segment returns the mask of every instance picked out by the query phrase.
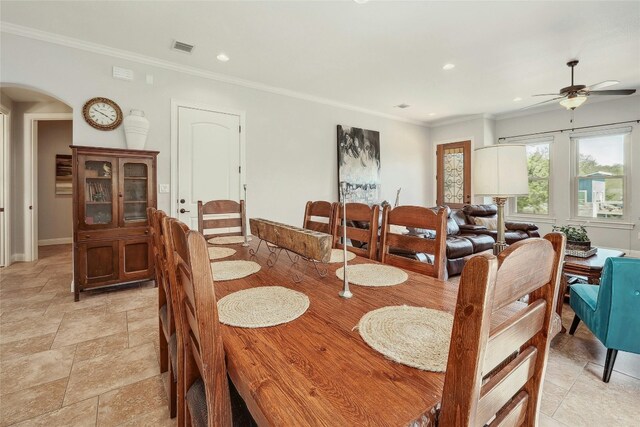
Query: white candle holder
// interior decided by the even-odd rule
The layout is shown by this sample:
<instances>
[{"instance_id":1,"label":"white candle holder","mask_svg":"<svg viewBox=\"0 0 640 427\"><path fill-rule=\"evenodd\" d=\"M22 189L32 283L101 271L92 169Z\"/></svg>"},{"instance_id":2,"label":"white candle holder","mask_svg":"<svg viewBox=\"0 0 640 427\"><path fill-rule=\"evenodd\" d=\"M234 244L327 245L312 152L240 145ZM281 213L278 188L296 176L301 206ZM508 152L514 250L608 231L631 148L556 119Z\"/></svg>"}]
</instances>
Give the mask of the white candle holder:
<instances>
[{"instance_id":1,"label":"white candle holder","mask_svg":"<svg viewBox=\"0 0 640 427\"><path fill-rule=\"evenodd\" d=\"M244 214L245 216L242 220L246 225L246 214L247 198L247 185L243 183L244 194L245 210ZM246 227L243 231L244 242L242 244L243 247L247 247L249 246Z\"/></svg>"},{"instance_id":2,"label":"white candle holder","mask_svg":"<svg viewBox=\"0 0 640 427\"><path fill-rule=\"evenodd\" d=\"M349 288L349 284L347 274L347 269L348 265L347 258L347 247L346 240L347 242L346 225L346 208L347 186L346 182L342 181L340 184L340 189L342 198L343 220L342 224L343 238L343 289L339 292L339 296L343 298L348 299L353 296Z\"/></svg>"}]
</instances>

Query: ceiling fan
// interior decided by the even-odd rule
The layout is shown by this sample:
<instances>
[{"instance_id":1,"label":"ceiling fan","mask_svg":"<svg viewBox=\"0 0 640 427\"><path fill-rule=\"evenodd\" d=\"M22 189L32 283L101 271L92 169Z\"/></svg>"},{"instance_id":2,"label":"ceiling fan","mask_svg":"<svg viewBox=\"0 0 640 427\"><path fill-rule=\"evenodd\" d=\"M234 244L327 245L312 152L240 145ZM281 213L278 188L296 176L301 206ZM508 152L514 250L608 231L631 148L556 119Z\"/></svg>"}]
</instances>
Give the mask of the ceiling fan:
<instances>
[{"instance_id":1,"label":"ceiling fan","mask_svg":"<svg viewBox=\"0 0 640 427\"><path fill-rule=\"evenodd\" d=\"M619 81L613 80L608 80L589 86L574 84L574 67L578 64L579 60L570 60L566 65L571 68L571 85L564 88L560 89L559 93L549 94L538 94L532 96L557 96L554 98L525 107L530 108L551 102L560 100L560 104L568 110L573 110L581 105L586 101L588 96L597 95L630 95L635 93L636 89L604 90L594 90L611 86L619 83Z\"/></svg>"}]
</instances>

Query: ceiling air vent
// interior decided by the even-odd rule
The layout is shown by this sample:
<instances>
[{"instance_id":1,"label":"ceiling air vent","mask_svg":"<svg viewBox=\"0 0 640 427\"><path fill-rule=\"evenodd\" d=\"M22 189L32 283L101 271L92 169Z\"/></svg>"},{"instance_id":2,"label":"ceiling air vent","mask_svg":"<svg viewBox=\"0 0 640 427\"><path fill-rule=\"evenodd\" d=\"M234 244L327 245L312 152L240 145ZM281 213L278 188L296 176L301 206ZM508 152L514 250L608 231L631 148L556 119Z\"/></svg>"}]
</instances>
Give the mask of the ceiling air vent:
<instances>
[{"instance_id":1,"label":"ceiling air vent","mask_svg":"<svg viewBox=\"0 0 640 427\"><path fill-rule=\"evenodd\" d=\"M410 107L410 105L405 103L403 103L395 106L396 108L405 109L409 107Z\"/></svg>"},{"instance_id":2,"label":"ceiling air vent","mask_svg":"<svg viewBox=\"0 0 640 427\"><path fill-rule=\"evenodd\" d=\"M191 53L194 48L194 45L193 45L175 40L172 46L173 49L184 53Z\"/></svg>"}]
</instances>

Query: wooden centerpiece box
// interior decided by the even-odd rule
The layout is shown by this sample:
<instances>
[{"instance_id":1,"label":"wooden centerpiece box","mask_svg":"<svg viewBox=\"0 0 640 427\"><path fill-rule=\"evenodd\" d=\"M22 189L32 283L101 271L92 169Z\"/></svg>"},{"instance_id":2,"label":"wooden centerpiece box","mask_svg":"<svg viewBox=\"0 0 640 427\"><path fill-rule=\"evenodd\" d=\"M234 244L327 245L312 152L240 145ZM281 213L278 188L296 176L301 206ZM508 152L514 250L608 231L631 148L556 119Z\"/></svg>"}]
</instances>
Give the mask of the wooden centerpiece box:
<instances>
[{"instance_id":1,"label":"wooden centerpiece box","mask_svg":"<svg viewBox=\"0 0 640 427\"><path fill-rule=\"evenodd\" d=\"M156 180L158 151L148 151L77 146L71 146L73 158L73 248L75 301L79 301L79 293L86 289L154 279L154 269L149 228L146 212L147 206L157 207Z\"/></svg>"}]
</instances>

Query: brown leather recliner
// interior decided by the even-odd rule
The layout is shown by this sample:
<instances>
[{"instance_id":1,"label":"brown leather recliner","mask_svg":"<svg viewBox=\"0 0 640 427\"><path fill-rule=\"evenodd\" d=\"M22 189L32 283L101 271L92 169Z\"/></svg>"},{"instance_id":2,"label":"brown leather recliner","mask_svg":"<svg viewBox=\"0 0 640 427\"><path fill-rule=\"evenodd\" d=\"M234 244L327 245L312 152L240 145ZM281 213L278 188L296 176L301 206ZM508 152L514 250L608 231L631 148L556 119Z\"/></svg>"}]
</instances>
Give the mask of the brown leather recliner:
<instances>
[{"instance_id":1,"label":"brown leather recliner","mask_svg":"<svg viewBox=\"0 0 640 427\"><path fill-rule=\"evenodd\" d=\"M492 250L497 237L497 230L488 230L485 226L475 225L474 216L480 216L492 218L497 216L497 209L495 205L468 205L461 209L452 209L446 207L448 212L446 248L448 276L460 274L467 260L480 252ZM507 222L505 236L508 244L530 237L539 237L536 224ZM429 230L410 229L411 234L419 234L426 238L433 238L433 231Z\"/></svg>"},{"instance_id":2,"label":"brown leather recliner","mask_svg":"<svg viewBox=\"0 0 640 427\"><path fill-rule=\"evenodd\" d=\"M460 274L466 262L470 257L483 251L492 250L495 241L491 236L480 233L476 233L472 228L468 227L462 228L459 223L460 210L452 210L447 207L450 213L447 224L447 268L449 276Z\"/></svg>"},{"instance_id":3,"label":"brown leather recliner","mask_svg":"<svg viewBox=\"0 0 640 427\"><path fill-rule=\"evenodd\" d=\"M469 233L491 236L495 242L497 239L497 230L490 230L481 225L476 225L475 217L492 218L497 218L497 207L493 204L481 205L467 205L462 209L451 214L456 221L463 235ZM505 239L507 244L512 244L518 241L532 237L540 237L537 226L533 223L505 221Z\"/></svg>"},{"instance_id":4,"label":"brown leather recliner","mask_svg":"<svg viewBox=\"0 0 640 427\"><path fill-rule=\"evenodd\" d=\"M448 206L444 206L447 211L447 230L446 245L447 271L449 276L460 274L467 259L475 254L492 249L495 240L489 236L468 231L463 234L454 215L458 215L457 210L451 210ZM428 230L409 228L410 233L420 235L425 238L434 238L434 234L433 230ZM436 209L439 207L435 207L431 209Z\"/></svg>"}]
</instances>

